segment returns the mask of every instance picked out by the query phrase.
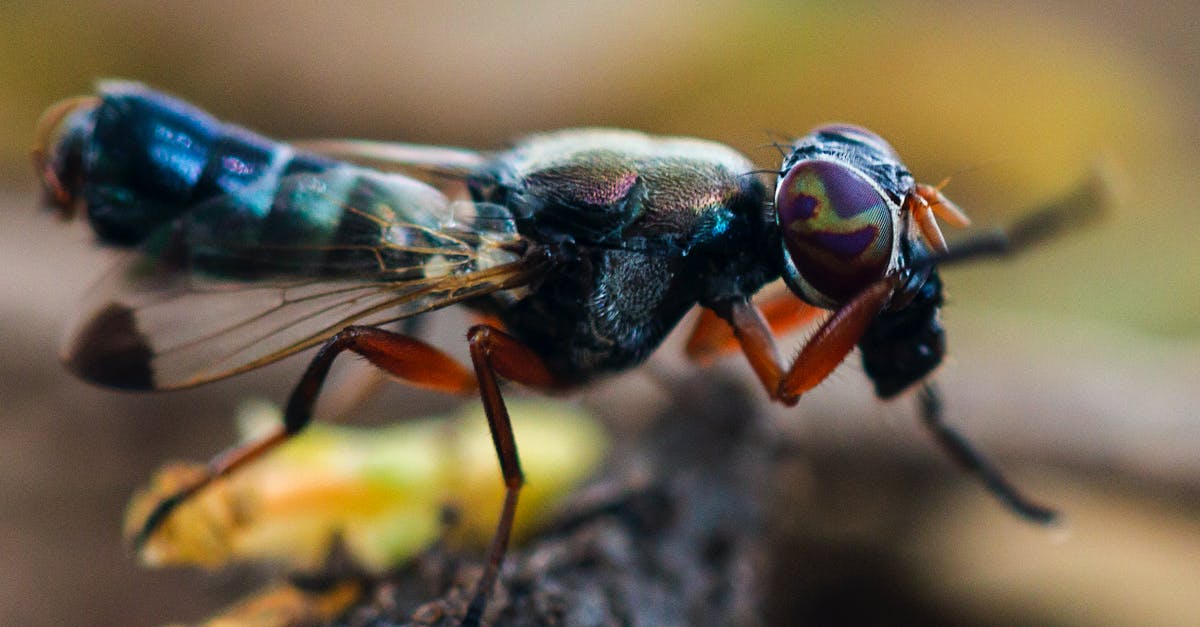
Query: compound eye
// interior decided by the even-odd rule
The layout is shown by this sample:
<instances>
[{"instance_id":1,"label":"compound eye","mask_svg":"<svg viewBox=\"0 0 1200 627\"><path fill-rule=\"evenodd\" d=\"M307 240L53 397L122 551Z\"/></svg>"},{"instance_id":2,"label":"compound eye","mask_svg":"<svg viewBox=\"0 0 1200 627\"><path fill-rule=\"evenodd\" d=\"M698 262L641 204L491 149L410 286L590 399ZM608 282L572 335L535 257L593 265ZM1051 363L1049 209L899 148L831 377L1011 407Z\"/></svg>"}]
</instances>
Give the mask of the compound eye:
<instances>
[{"instance_id":1,"label":"compound eye","mask_svg":"<svg viewBox=\"0 0 1200 627\"><path fill-rule=\"evenodd\" d=\"M877 134L865 128L850 124L829 124L814 129L811 133L833 136L843 141L870 146L878 152L899 158L889 143Z\"/></svg>"},{"instance_id":2,"label":"compound eye","mask_svg":"<svg viewBox=\"0 0 1200 627\"><path fill-rule=\"evenodd\" d=\"M885 276L893 259L895 242L892 205L880 190L856 169L833 161L809 160L796 163L780 181L776 194L776 210L786 256L792 261L786 279L806 300L827 307L845 302Z\"/></svg>"}]
</instances>

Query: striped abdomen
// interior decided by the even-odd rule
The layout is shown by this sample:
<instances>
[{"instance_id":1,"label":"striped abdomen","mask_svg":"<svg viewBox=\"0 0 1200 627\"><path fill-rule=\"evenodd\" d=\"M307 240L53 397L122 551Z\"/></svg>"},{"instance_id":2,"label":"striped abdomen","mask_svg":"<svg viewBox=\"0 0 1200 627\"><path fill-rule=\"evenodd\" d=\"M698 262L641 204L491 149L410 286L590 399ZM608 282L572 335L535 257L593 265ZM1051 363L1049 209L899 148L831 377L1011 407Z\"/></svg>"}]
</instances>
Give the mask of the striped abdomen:
<instances>
[{"instance_id":1,"label":"striped abdomen","mask_svg":"<svg viewBox=\"0 0 1200 627\"><path fill-rule=\"evenodd\" d=\"M72 101L50 110L44 119L35 153L51 201L69 215L81 206L98 238L108 245L157 249L185 243L193 268L217 275L251 278L267 275L340 275L372 267L380 269L409 267L404 249L445 247L436 231L444 215L446 198L431 187L405 177L388 175L308 154L218 120L192 106L133 83L107 83L96 97ZM175 223L187 234L173 233L166 226Z\"/></svg>"}]
</instances>

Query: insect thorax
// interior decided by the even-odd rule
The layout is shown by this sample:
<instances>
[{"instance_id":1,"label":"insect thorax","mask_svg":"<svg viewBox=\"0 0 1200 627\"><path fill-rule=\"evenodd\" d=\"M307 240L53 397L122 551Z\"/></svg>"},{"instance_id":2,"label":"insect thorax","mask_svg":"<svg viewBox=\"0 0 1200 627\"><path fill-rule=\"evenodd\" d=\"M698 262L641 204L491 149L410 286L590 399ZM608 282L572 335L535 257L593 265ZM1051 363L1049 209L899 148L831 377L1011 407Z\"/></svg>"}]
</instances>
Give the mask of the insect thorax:
<instances>
[{"instance_id":1,"label":"insect thorax","mask_svg":"<svg viewBox=\"0 0 1200 627\"><path fill-rule=\"evenodd\" d=\"M764 184L749 172L752 164L730 151L698 143L696 155L658 154L653 139L633 134L634 139L651 142L648 154L617 151L628 134L614 134L614 145L593 152L543 156L537 163L516 162L521 150L497 158L489 187L475 190L479 199L504 203L512 212L522 234L532 241L555 248L556 267L517 302L494 301L508 329L548 359L568 379L583 381L595 373L625 369L643 361L694 305L752 293L779 274L778 246L766 244L774 235L774 222L767 220Z\"/></svg>"}]
</instances>

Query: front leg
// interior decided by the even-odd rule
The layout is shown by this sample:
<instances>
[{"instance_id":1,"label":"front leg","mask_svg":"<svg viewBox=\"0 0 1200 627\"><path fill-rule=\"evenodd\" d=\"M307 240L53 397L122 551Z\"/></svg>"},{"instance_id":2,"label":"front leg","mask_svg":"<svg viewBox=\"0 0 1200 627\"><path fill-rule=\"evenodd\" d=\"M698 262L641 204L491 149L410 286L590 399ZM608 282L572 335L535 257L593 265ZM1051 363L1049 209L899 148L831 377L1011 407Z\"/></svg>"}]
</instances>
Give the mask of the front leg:
<instances>
[{"instance_id":1,"label":"front leg","mask_svg":"<svg viewBox=\"0 0 1200 627\"><path fill-rule=\"evenodd\" d=\"M893 289L890 282L884 281L875 284L845 304L827 320L807 342L785 373L773 338L764 318L748 300L733 301L714 310L729 322L752 367L772 399L790 406L797 402L800 395L823 381L856 345L866 329L887 303ZM918 396L922 422L946 453L965 470L973 475L1007 508L1022 518L1038 524L1052 524L1058 519L1055 512L1030 500L1021 493L963 437L943 421L940 398L933 384L925 383Z\"/></svg>"},{"instance_id":2,"label":"front leg","mask_svg":"<svg viewBox=\"0 0 1200 627\"><path fill-rule=\"evenodd\" d=\"M806 343L786 371L769 325L757 308L747 299L734 300L714 307L716 314L727 321L755 373L771 398L788 406L796 405L801 395L822 382L843 361L890 298L893 288L891 281L882 281L874 284L846 303L824 322Z\"/></svg>"},{"instance_id":3,"label":"front leg","mask_svg":"<svg viewBox=\"0 0 1200 627\"><path fill-rule=\"evenodd\" d=\"M1038 524L1047 525L1055 523L1058 519L1058 513L1031 500L1024 495L1010 482L960 434L943 420L941 396L932 382L925 382L917 395L922 422L945 452L965 471L977 477L994 496L1007 508L1022 518Z\"/></svg>"}]
</instances>

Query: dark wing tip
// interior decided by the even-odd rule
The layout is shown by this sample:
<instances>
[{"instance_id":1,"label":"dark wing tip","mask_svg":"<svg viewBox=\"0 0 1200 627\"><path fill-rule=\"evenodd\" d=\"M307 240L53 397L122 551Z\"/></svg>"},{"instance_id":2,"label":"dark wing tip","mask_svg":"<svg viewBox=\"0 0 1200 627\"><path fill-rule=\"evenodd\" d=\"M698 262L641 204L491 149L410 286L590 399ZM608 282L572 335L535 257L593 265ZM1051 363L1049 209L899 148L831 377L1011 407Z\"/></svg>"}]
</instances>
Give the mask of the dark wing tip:
<instances>
[{"instance_id":1,"label":"dark wing tip","mask_svg":"<svg viewBox=\"0 0 1200 627\"><path fill-rule=\"evenodd\" d=\"M156 389L151 364L153 353L144 335L138 331L133 310L119 304L111 303L90 318L70 342L64 360L69 369L83 379L99 384L129 390L147 390Z\"/></svg>"}]
</instances>

